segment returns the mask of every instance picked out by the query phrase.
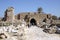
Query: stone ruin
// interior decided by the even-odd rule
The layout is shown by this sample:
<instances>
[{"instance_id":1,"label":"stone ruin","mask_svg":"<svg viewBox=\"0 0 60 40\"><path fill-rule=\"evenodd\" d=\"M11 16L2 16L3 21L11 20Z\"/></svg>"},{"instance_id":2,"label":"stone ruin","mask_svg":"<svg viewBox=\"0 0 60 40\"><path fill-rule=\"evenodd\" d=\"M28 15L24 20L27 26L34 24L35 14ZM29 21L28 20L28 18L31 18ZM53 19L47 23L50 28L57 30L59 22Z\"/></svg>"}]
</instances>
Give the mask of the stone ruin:
<instances>
[{"instance_id":1,"label":"stone ruin","mask_svg":"<svg viewBox=\"0 0 60 40\"><path fill-rule=\"evenodd\" d=\"M50 14L45 14L47 13L36 11L38 12L25 12L19 13L15 15L14 14L14 8L12 7L8 7L5 12L5 14L3 18L2 17L2 22L9 23L15 23L20 24L22 19L23 20L28 24L26 25L39 25L37 26L42 25L43 25L44 22L48 24L60 24L60 20L54 20L52 19L52 15Z\"/></svg>"},{"instance_id":2,"label":"stone ruin","mask_svg":"<svg viewBox=\"0 0 60 40\"><path fill-rule=\"evenodd\" d=\"M24 40L26 39L25 36L26 32L24 32L28 30L26 29L30 27L32 26L32 27L36 26L40 28L42 28L45 33L50 33L50 34L58 32L60 33L60 32L57 27L57 25L60 25L60 20L54 20L52 19L52 15L50 14L45 14L47 13L36 11L38 12L25 12L19 13L16 15L14 15L14 8L12 7L10 7L5 10L5 14L3 18L0 19L0 38L5 40L7 37L8 39L6 40L9 40L9 39L12 40L17 40L16 38L18 38L18 40ZM12 38L14 39L11 39Z\"/></svg>"},{"instance_id":3,"label":"stone ruin","mask_svg":"<svg viewBox=\"0 0 60 40\"><path fill-rule=\"evenodd\" d=\"M15 15L14 14L14 8L12 7L10 7L5 10L5 14L0 23L0 25L2 25L6 26L7 25L8 26L12 24L15 26L20 25L21 25L23 19L26 23L26 26L30 26L33 25L46 29L51 30L49 28L53 29L49 26L54 25L55 26L56 25L60 25L60 20L54 20L52 19L52 15L50 14L45 14L47 13L36 11L38 12L25 12L19 13ZM45 26L44 27L44 25L45 25ZM46 28L46 26L47 26L47 27ZM55 31L54 30L54 32L55 32Z\"/></svg>"}]
</instances>

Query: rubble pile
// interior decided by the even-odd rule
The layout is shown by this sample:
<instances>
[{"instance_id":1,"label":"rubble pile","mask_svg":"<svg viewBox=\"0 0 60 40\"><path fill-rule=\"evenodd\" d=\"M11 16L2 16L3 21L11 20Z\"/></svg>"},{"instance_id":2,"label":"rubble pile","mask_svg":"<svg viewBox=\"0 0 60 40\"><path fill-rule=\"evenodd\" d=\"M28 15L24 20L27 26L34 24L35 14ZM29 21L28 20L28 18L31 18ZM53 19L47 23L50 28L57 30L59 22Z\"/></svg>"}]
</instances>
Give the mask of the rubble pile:
<instances>
[{"instance_id":1,"label":"rubble pile","mask_svg":"<svg viewBox=\"0 0 60 40\"><path fill-rule=\"evenodd\" d=\"M16 26L18 27L12 26L14 25L11 25L7 27L3 26L5 27L0 27L0 39L5 40L60 40L60 38L59 34L50 34L43 31L43 30L47 28L38 28L40 27L33 25L29 27L25 25L27 24L24 22L21 23L23 24ZM52 29L53 29L55 28L51 28L50 26L51 30L49 30L50 33ZM46 25L46 27L47 27L47 26ZM55 26L54 25L54 27L55 27ZM52 32L53 32L53 31L52 30Z\"/></svg>"}]
</instances>

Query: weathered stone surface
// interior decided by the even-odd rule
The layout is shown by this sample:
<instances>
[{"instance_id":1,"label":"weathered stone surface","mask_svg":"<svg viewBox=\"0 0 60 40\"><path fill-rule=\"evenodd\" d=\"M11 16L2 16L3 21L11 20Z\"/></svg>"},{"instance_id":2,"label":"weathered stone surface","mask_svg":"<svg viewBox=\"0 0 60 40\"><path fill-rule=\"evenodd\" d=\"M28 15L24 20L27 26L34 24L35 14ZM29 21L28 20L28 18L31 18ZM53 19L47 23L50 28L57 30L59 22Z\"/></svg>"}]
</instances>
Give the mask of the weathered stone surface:
<instances>
[{"instance_id":1,"label":"weathered stone surface","mask_svg":"<svg viewBox=\"0 0 60 40\"><path fill-rule=\"evenodd\" d=\"M14 15L14 8L12 7L10 7L6 9L5 14L3 20L8 22L11 23L15 23L20 24L21 19L22 20L26 21L27 25L32 23L30 22L32 18L33 19L36 20L36 23L39 27L44 21L44 19L46 19L45 22L49 24L60 24L60 20L54 20L52 19L52 15L50 14L46 14L43 12L40 13L36 12L25 12L19 13L16 15Z\"/></svg>"}]
</instances>

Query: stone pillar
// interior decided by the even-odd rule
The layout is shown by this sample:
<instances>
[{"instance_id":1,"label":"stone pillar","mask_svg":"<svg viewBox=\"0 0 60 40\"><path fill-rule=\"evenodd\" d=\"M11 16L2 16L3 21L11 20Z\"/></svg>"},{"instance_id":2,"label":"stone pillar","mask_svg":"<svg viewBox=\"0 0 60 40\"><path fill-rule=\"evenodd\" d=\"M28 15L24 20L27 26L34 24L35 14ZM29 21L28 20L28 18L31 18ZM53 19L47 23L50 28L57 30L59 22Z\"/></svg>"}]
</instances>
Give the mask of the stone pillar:
<instances>
[{"instance_id":1,"label":"stone pillar","mask_svg":"<svg viewBox=\"0 0 60 40\"><path fill-rule=\"evenodd\" d=\"M14 8L12 7L8 7L10 8L6 9L4 19L5 17L5 21L13 22L15 18L14 17Z\"/></svg>"}]
</instances>

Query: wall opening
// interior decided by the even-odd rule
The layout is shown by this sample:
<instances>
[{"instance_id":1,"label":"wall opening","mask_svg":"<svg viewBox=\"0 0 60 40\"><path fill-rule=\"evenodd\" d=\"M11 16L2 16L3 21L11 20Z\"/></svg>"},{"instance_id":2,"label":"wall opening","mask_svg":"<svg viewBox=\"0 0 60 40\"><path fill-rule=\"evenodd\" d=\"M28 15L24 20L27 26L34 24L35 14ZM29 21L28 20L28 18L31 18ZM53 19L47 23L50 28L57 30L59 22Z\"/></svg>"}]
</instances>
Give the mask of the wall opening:
<instances>
[{"instance_id":1,"label":"wall opening","mask_svg":"<svg viewBox=\"0 0 60 40\"><path fill-rule=\"evenodd\" d=\"M33 25L37 25L36 21L33 17L30 21L30 24Z\"/></svg>"}]
</instances>

